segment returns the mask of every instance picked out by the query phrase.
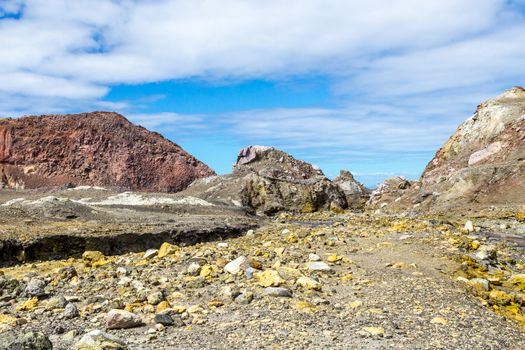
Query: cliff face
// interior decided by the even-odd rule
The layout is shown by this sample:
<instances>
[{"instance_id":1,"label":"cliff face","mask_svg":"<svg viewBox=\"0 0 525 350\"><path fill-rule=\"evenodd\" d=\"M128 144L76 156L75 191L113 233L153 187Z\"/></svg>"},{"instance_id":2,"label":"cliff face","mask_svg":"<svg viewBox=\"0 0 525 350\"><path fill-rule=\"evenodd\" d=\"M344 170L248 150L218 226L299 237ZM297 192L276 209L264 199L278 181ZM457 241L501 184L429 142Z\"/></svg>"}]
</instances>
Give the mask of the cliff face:
<instances>
[{"instance_id":1,"label":"cliff face","mask_svg":"<svg viewBox=\"0 0 525 350\"><path fill-rule=\"evenodd\" d=\"M525 89L516 86L495 98L480 104L475 113L461 125L429 163L418 182L395 202L386 205L391 208L411 208L432 213L462 213L475 216L480 211L525 211Z\"/></svg>"},{"instance_id":2,"label":"cliff face","mask_svg":"<svg viewBox=\"0 0 525 350\"><path fill-rule=\"evenodd\" d=\"M16 188L36 188L61 186L67 184L105 186L141 191L175 192L185 189L194 179L214 175L214 171L186 152L180 147L160 135L133 124L117 113L99 112L72 115L29 116L17 119L0 119L0 185Z\"/></svg>"}]
</instances>

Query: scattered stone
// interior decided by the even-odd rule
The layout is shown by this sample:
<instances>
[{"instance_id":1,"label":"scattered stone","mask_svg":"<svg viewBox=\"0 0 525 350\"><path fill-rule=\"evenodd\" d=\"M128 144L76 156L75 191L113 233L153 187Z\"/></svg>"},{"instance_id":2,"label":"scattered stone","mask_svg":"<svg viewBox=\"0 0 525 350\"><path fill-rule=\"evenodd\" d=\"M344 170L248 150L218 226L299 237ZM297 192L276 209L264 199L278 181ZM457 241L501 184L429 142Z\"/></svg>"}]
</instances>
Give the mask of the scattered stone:
<instances>
[{"instance_id":1,"label":"scattered stone","mask_svg":"<svg viewBox=\"0 0 525 350\"><path fill-rule=\"evenodd\" d=\"M37 307L39 302L37 297L34 297L30 299L17 305L15 309L17 311L30 311Z\"/></svg>"},{"instance_id":2,"label":"scattered stone","mask_svg":"<svg viewBox=\"0 0 525 350\"><path fill-rule=\"evenodd\" d=\"M311 261L319 261L321 260L320 256L316 254L310 253L308 259Z\"/></svg>"},{"instance_id":3,"label":"scattered stone","mask_svg":"<svg viewBox=\"0 0 525 350\"><path fill-rule=\"evenodd\" d=\"M149 249L144 253L143 258L144 259L150 259L158 255L159 251L158 249Z\"/></svg>"},{"instance_id":4,"label":"scattered stone","mask_svg":"<svg viewBox=\"0 0 525 350\"><path fill-rule=\"evenodd\" d=\"M91 267L96 267L104 265L106 262L105 256L102 252L98 251L85 251L82 256L82 258L86 266Z\"/></svg>"},{"instance_id":5,"label":"scattered stone","mask_svg":"<svg viewBox=\"0 0 525 350\"><path fill-rule=\"evenodd\" d=\"M93 330L86 334L73 346L73 350L104 350L108 349L115 350L127 350L128 348L125 342L117 337L113 335L104 332L100 330Z\"/></svg>"},{"instance_id":6,"label":"scattered stone","mask_svg":"<svg viewBox=\"0 0 525 350\"><path fill-rule=\"evenodd\" d=\"M521 292L525 292L525 274L515 274L510 277L503 285L507 288L515 290Z\"/></svg>"},{"instance_id":7,"label":"scattered stone","mask_svg":"<svg viewBox=\"0 0 525 350\"><path fill-rule=\"evenodd\" d=\"M52 350L53 346L51 342L47 336L40 332L16 333L12 331L8 331L0 334L0 350Z\"/></svg>"},{"instance_id":8,"label":"scattered stone","mask_svg":"<svg viewBox=\"0 0 525 350\"><path fill-rule=\"evenodd\" d=\"M164 242L161 246L158 251L158 255L156 255L160 258L162 258L175 253L176 252L180 250L180 249L178 246L171 244L167 242Z\"/></svg>"},{"instance_id":9,"label":"scattered stone","mask_svg":"<svg viewBox=\"0 0 525 350\"><path fill-rule=\"evenodd\" d=\"M475 278L468 280L468 284L474 288L481 291L488 291L489 289L489 281L485 279L481 278Z\"/></svg>"},{"instance_id":10,"label":"scattered stone","mask_svg":"<svg viewBox=\"0 0 525 350\"><path fill-rule=\"evenodd\" d=\"M472 222L472 220L471 222L470 220L465 223L464 228L467 232L474 232L474 226Z\"/></svg>"},{"instance_id":11,"label":"scattered stone","mask_svg":"<svg viewBox=\"0 0 525 350\"><path fill-rule=\"evenodd\" d=\"M430 322L430 323L434 324L447 325L449 321L442 317L434 317Z\"/></svg>"},{"instance_id":12,"label":"scattered stone","mask_svg":"<svg viewBox=\"0 0 525 350\"><path fill-rule=\"evenodd\" d=\"M238 274L241 270L245 270L246 268L249 264L248 259L244 256L239 256L239 257L225 265L223 270L231 274Z\"/></svg>"},{"instance_id":13,"label":"scattered stone","mask_svg":"<svg viewBox=\"0 0 525 350\"><path fill-rule=\"evenodd\" d=\"M68 302L65 297L60 295L61 296L56 296L49 299L47 301L45 306L46 310L52 310L58 308L65 308L68 303Z\"/></svg>"},{"instance_id":14,"label":"scattered stone","mask_svg":"<svg viewBox=\"0 0 525 350\"><path fill-rule=\"evenodd\" d=\"M286 297L291 298L292 294L290 290L286 288L280 287L266 287L263 292L263 296L283 297Z\"/></svg>"},{"instance_id":15,"label":"scattered stone","mask_svg":"<svg viewBox=\"0 0 525 350\"><path fill-rule=\"evenodd\" d=\"M305 276L302 276L295 282L299 285L304 288L314 290L320 291L321 289L321 284L313 279Z\"/></svg>"},{"instance_id":16,"label":"scattered stone","mask_svg":"<svg viewBox=\"0 0 525 350\"><path fill-rule=\"evenodd\" d=\"M68 303L64 309L63 315L66 319L70 319L78 317L80 315L79 312L78 308L72 303Z\"/></svg>"},{"instance_id":17,"label":"scattered stone","mask_svg":"<svg viewBox=\"0 0 525 350\"><path fill-rule=\"evenodd\" d=\"M161 313L163 314L155 314L154 318L154 322L157 323L161 324L164 326L170 326L174 324L174 320L173 319L170 315L166 313Z\"/></svg>"},{"instance_id":18,"label":"scattered stone","mask_svg":"<svg viewBox=\"0 0 525 350\"><path fill-rule=\"evenodd\" d=\"M201 268L201 267L197 262L193 262L188 266L187 271L187 273L192 276L196 276L200 274Z\"/></svg>"},{"instance_id":19,"label":"scattered stone","mask_svg":"<svg viewBox=\"0 0 525 350\"><path fill-rule=\"evenodd\" d=\"M46 282L41 279L36 278L32 278L25 289L25 292L29 295L33 297L39 297L45 295L45 292Z\"/></svg>"},{"instance_id":20,"label":"scattered stone","mask_svg":"<svg viewBox=\"0 0 525 350\"><path fill-rule=\"evenodd\" d=\"M384 328L380 327L374 327L370 326L368 327L363 327L363 330L371 335L383 335L385 332Z\"/></svg>"},{"instance_id":21,"label":"scattered stone","mask_svg":"<svg viewBox=\"0 0 525 350\"><path fill-rule=\"evenodd\" d=\"M106 319L107 329L121 329L137 327L142 325L142 322L139 316L131 312L123 310L113 309L107 314Z\"/></svg>"},{"instance_id":22,"label":"scattered stone","mask_svg":"<svg viewBox=\"0 0 525 350\"><path fill-rule=\"evenodd\" d=\"M479 260L486 260L493 259L496 257L497 253L496 247L492 245L481 245L475 254L475 258Z\"/></svg>"},{"instance_id":23,"label":"scattered stone","mask_svg":"<svg viewBox=\"0 0 525 350\"><path fill-rule=\"evenodd\" d=\"M307 264L307 266L308 270L313 271L322 271L324 272L331 271L331 269L329 265L323 262L319 261L317 262L312 262Z\"/></svg>"},{"instance_id":24,"label":"scattered stone","mask_svg":"<svg viewBox=\"0 0 525 350\"><path fill-rule=\"evenodd\" d=\"M234 299L236 303L246 305L251 303L254 297L252 292L246 292L240 294Z\"/></svg>"},{"instance_id":25,"label":"scattered stone","mask_svg":"<svg viewBox=\"0 0 525 350\"><path fill-rule=\"evenodd\" d=\"M285 283L286 281L279 275L278 271L270 269L268 269L263 272L259 272L254 274L254 278L258 281L258 284L264 287L277 287Z\"/></svg>"}]
</instances>

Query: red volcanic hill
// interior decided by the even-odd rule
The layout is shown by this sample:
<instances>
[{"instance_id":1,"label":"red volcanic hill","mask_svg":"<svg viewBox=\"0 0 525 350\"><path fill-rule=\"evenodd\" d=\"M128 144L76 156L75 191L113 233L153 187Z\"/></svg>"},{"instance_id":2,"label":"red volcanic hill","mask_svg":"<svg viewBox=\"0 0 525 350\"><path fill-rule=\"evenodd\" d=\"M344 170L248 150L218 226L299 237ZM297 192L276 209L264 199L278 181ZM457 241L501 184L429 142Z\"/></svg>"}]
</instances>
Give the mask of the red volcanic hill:
<instances>
[{"instance_id":1,"label":"red volcanic hill","mask_svg":"<svg viewBox=\"0 0 525 350\"><path fill-rule=\"evenodd\" d=\"M30 116L17 119L0 119L0 187L23 188L36 188L62 186L66 184L104 186L140 191L175 192L185 189L194 179L215 175L214 171L174 143L166 139L159 134L133 124L121 115L110 112L93 112L80 114L62 115Z\"/></svg>"}]
</instances>

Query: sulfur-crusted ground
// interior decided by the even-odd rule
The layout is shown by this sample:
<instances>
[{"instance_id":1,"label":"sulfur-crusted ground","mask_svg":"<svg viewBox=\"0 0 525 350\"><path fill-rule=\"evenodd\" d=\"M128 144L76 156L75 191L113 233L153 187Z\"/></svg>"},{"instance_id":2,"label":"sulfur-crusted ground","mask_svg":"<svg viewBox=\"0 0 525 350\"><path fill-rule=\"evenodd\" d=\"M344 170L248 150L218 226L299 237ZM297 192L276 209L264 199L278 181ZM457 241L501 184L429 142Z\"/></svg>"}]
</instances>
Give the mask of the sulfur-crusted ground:
<instances>
[{"instance_id":1,"label":"sulfur-crusted ground","mask_svg":"<svg viewBox=\"0 0 525 350\"><path fill-rule=\"evenodd\" d=\"M106 331L108 313L113 309L124 309L136 314L143 324L132 328L109 330L131 349L471 349L525 349L525 323L520 324L524 301L525 279L520 280L520 273L524 273L523 250L504 246L500 237L493 242L492 231L504 232L520 224L512 222L505 227L490 223L467 230L446 222L347 213L292 216L282 215L259 229L236 238L181 247L165 244L146 260L142 252L107 257L95 252L87 252L82 259L29 263L3 269L0 324L3 329L13 328L18 331L38 330L48 335L56 349L70 349L89 331L95 329ZM158 322L166 314L174 325L161 326L154 320L156 313ZM72 311L73 306L63 307L69 302L80 311L78 316ZM236 267L231 262L235 260L243 262Z\"/></svg>"}]
</instances>

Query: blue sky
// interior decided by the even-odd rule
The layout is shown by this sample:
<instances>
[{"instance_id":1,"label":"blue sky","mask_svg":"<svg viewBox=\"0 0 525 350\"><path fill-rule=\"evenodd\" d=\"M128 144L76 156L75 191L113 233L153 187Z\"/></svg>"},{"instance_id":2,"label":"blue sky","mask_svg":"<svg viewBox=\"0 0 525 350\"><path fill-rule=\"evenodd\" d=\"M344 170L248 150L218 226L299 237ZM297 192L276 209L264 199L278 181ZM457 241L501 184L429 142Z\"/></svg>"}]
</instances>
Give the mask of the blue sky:
<instances>
[{"instance_id":1,"label":"blue sky","mask_svg":"<svg viewBox=\"0 0 525 350\"><path fill-rule=\"evenodd\" d=\"M0 0L0 116L11 117L32 114L84 112L94 110L118 111L133 121L163 134L221 173L229 172L239 149L250 144L272 145L320 166L328 176L334 176L342 169L348 169L370 187L394 174L416 179L434 153L463 121L473 113L477 104L513 86L525 84L525 1L486 0L396 1L395 6L387 0L351 1L291 0L287 1L123 0Z\"/></svg>"}]
</instances>

